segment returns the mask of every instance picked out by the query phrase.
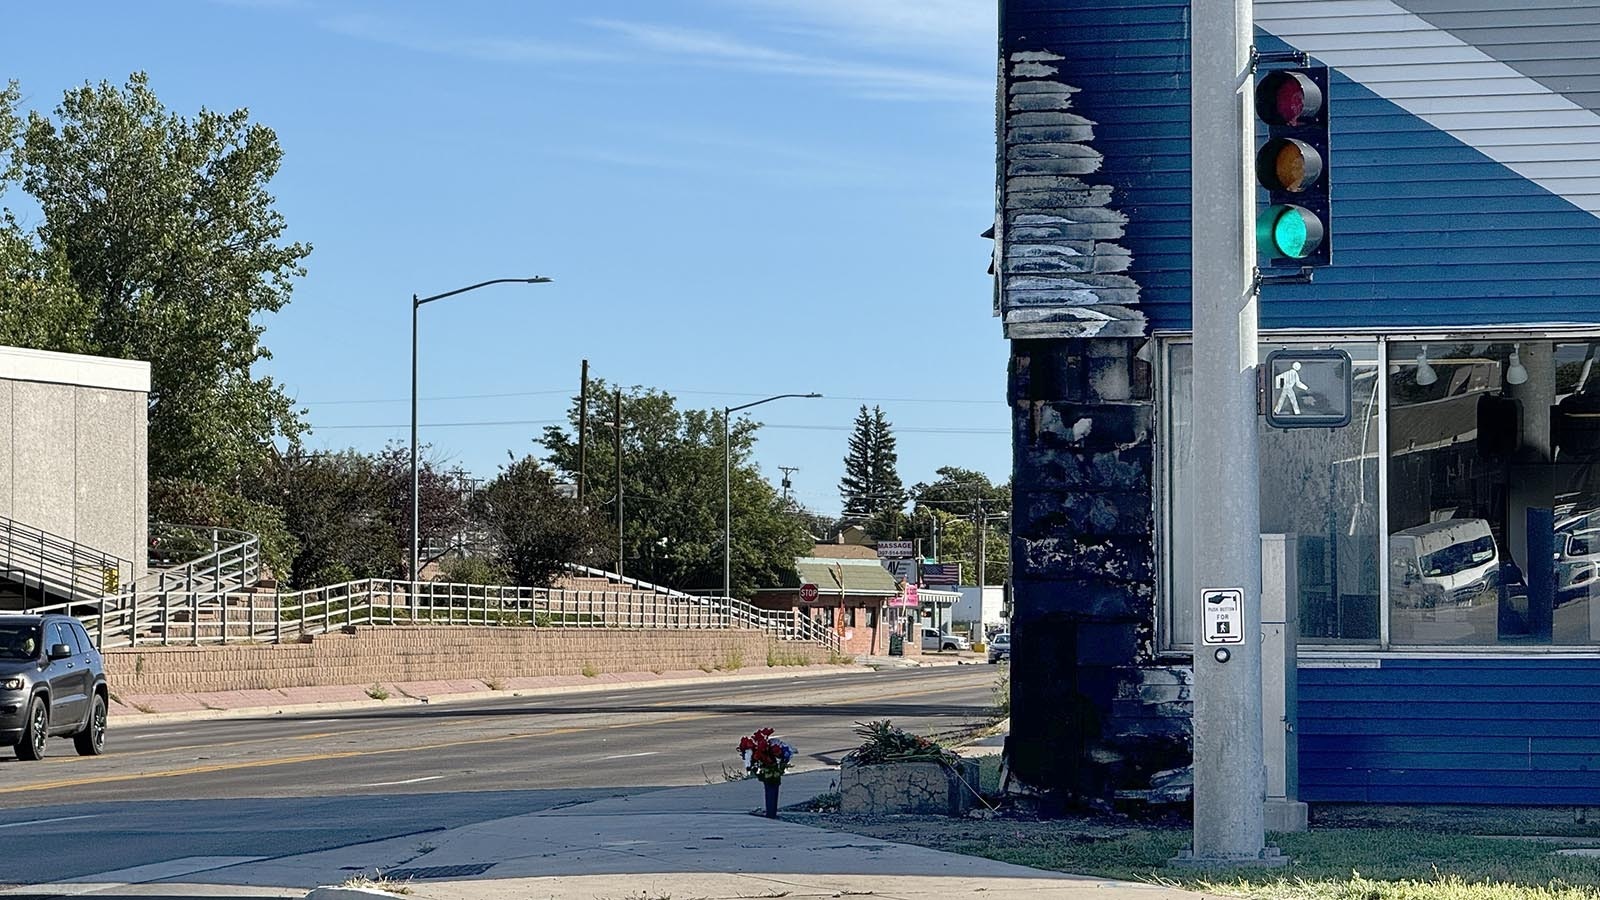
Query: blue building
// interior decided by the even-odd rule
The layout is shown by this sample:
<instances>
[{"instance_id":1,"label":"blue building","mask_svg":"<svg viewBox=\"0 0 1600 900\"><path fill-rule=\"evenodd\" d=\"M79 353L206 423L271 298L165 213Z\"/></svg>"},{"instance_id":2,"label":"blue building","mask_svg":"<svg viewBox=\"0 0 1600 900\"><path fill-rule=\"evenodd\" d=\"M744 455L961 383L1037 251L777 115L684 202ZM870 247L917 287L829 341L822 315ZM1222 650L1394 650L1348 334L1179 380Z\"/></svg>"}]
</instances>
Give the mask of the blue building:
<instances>
[{"instance_id":1,"label":"blue building","mask_svg":"<svg viewBox=\"0 0 1600 900\"><path fill-rule=\"evenodd\" d=\"M1354 362L1354 417L1343 429L1282 431L1260 425L1261 533L1288 535L1295 548L1300 798L1309 802L1600 804L1600 226L1600 0L1542 0L1513 6L1488 0L1258 0L1254 7L1259 49L1304 51L1331 70L1333 261L1308 284L1264 286L1259 305L1262 356L1276 347L1344 349ZM1189 4L1183 0L1001 0L994 306L1012 348L1015 471L1012 766L1025 782L1074 797L1140 796L1187 762L1192 608L1192 507L1201 486L1189 479L1190 378L1190 168Z\"/></svg>"}]
</instances>

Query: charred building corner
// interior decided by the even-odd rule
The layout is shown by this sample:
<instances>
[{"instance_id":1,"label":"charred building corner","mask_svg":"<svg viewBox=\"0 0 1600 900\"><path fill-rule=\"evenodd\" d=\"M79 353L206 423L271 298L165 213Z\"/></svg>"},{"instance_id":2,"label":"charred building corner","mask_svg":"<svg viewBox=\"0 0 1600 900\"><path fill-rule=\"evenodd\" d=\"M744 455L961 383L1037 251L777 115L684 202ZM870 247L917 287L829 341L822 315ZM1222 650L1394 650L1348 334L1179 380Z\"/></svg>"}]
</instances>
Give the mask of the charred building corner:
<instances>
[{"instance_id":1,"label":"charred building corner","mask_svg":"<svg viewBox=\"0 0 1600 900\"><path fill-rule=\"evenodd\" d=\"M1157 661L1153 631L1156 550L1152 525L1155 481L1153 367L1128 237L1129 215L1106 158L1129 149L1126 142L1102 144L1094 89L1093 64L1084 69L1086 47L1060 29L1060 41L1006 32L999 99L999 204L994 233L997 312L1013 348L1009 384L1014 443L1013 620L1018 677L1013 678L1011 768L1025 785L1079 799L1105 799L1150 787L1152 776L1188 763L1189 670Z\"/></svg>"}]
</instances>

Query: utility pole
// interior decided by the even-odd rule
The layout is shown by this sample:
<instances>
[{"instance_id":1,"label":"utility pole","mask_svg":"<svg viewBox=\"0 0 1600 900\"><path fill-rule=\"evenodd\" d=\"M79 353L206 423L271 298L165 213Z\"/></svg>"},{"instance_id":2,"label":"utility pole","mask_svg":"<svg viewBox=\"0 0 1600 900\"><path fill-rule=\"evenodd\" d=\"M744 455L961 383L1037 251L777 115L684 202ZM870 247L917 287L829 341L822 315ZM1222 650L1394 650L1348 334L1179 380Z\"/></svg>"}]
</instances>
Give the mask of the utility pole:
<instances>
[{"instance_id":1,"label":"utility pole","mask_svg":"<svg viewBox=\"0 0 1600 900\"><path fill-rule=\"evenodd\" d=\"M800 470L798 467L783 466L778 467L783 474L781 485L783 493L783 499L786 503L789 499L789 494L791 487L790 475Z\"/></svg>"},{"instance_id":2,"label":"utility pole","mask_svg":"<svg viewBox=\"0 0 1600 900\"><path fill-rule=\"evenodd\" d=\"M1195 866L1282 865L1284 858L1265 846L1260 604L1261 570L1256 394L1258 327L1254 233L1252 18L1251 0L1193 0L1191 32L1193 394L1193 477L1199 486L1192 525L1195 540L1193 597L1183 599L1194 609L1194 806L1192 847L1176 863Z\"/></svg>"},{"instance_id":3,"label":"utility pole","mask_svg":"<svg viewBox=\"0 0 1600 900\"><path fill-rule=\"evenodd\" d=\"M585 496L587 409L589 362L584 358L581 367L580 392L578 418L578 463L576 477L576 494L581 509Z\"/></svg>"},{"instance_id":4,"label":"utility pole","mask_svg":"<svg viewBox=\"0 0 1600 900\"><path fill-rule=\"evenodd\" d=\"M622 578L622 388L617 388L616 393L616 577Z\"/></svg>"},{"instance_id":5,"label":"utility pole","mask_svg":"<svg viewBox=\"0 0 1600 900\"><path fill-rule=\"evenodd\" d=\"M983 499L978 497L975 501L976 555L975 565L976 573L976 583L979 589L979 602L981 610L983 588L986 576L986 543L987 517Z\"/></svg>"}]
</instances>

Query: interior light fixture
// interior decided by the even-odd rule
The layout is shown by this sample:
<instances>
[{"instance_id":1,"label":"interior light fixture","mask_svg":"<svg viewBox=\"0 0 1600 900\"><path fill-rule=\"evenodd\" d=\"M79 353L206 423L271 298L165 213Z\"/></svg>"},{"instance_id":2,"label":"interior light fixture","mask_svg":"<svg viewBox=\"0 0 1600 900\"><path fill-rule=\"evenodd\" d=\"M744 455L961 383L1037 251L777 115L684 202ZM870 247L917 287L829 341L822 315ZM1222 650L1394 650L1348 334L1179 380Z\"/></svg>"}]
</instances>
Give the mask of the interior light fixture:
<instances>
[{"instance_id":1,"label":"interior light fixture","mask_svg":"<svg viewBox=\"0 0 1600 900\"><path fill-rule=\"evenodd\" d=\"M1509 385L1520 385L1526 383L1529 378L1529 373L1521 362L1519 348L1513 345L1508 367L1506 371L1505 380Z\"/></svg>"},{"instance_id":2,"label":"interior light fixture","mask_svg":"<svg viewBox=\"0 0 1600 900\"><path fill-rule=\"evenodd\" d=\"M1423 345L1417 359L1416 383L1420 386L1428 386L1434 384L1438 377L1436 372L1429 363L1427 345Z\"/></svg>"}]
</instances>

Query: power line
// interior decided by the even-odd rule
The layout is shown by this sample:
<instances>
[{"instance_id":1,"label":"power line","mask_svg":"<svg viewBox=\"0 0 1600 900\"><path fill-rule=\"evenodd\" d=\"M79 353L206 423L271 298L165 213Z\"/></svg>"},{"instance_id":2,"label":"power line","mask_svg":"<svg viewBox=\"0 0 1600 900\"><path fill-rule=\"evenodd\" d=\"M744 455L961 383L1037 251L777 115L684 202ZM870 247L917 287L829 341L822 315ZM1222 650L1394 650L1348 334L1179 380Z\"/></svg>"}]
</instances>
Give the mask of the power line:
<instances>
[{"instance_id":1,"label":"power line","mask_svg":"<svg viewBox=\"0 0 1600 900\"><path fill-rule=\"evenodd\" d=\"M1009 428L895 426L894 433L964 435L1009 434ZM444 428L566 424L566 419L546 419L542 420L503 420L421 423L418 428ZM855 429L850 425L759 423L760 427L783 430L801 430L847 432ZM356 424L312 425L310 431L327 430L395 429L409 428L409 423L389 424Z\"/></svg>"},{"instance_id":2,"label":"power line","mask_svg":"<svg viewBox=\"0 0 1600 900\"><path fill-rule=\"evenodd\" d=\"M1005 405L1006 401L1002 399L991 400L943 397L875 397L826 395L818 399L839 401L885 403L918 403L972 405ZM433 396L418 398L424 401L470 400L571 394L570 389L547 389L541 390L478 394ZM409 403L410 398L352 398L329 400L300 400L295 402L309 406L353 405L370 404ZM767 393L685 390L676 391L660 389L662 393L672 395L734 397L764 397Z\"/></svg>"},{"instance_id":3,"label":"power line","mask_svg":"<svg viewBox=\"0 0 1600 900\"><path fill-rule=\"evenodd\" d=\"M512 420L420 423L418 428L481 427L525 425L543 425L562 424L566 420L554 419L545 420ZM409 422L398 424L359 424L313 425L309 430L313 432L324 430L378 429L400 429L409 428Z\"/></svg>"}]
</instances>

